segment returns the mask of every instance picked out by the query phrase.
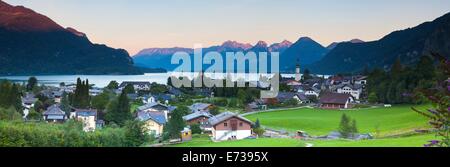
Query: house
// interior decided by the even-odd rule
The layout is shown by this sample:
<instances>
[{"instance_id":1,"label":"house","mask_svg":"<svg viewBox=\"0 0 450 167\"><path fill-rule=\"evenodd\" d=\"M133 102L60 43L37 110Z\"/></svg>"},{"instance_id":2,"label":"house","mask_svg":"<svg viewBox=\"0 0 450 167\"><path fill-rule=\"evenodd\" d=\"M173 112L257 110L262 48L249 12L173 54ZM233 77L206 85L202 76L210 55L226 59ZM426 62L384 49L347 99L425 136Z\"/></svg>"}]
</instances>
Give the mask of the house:
<instances>
[{"instance_id":1,"label":"house","mask_svg":"<svg viewBox=\"0 0 450 167\"><path fill-rule=\"evenodd\" d=\"M201 129L206 130L210 127L208 119L214 116L213 115L207 112L194 112L194 113L184 116L183 115L183 120L185 120L188 125L199 124Z\"/></svg>"},{"instance_id":2,"label":"house","mask_svg":"<svg viewBox=\"0 0 450 167\"><path fill-rule=\"evenodd\" d=\"M297 100L299 104L309 103L309 99L305 96L305 94L298 93L292 92L279 92L276 98L277 102L279 103L283 103L287 102L292 99L293 99Z\"/></svg>"},{"instance_id":3,"label":"house","mask_svg":"<svg viewBox=\"0 0 450 167\"><path fill-rule=\"evenodd\" d=\"M174 110L176 108L169 106L156 102L152 102L154 103L149 103L139 107L137 109L138 112L158 112L163 113L166 119L169 119L170 117L170 112Z\"/></svg>"},{"instance_id":4,"label":"house","mask_svg":"<svg viewBox=\"0 0 450 167\"><path fill-rule=\"evenodd\" d=\"M302 85L302 83L299 83L301 82L294 80L290 80L292 81L288 81L286 84L289 86L295 86Z\"/></svg>"},{"instance_id":5,"label":"house","mask_svg":"<svg viewBox=\"0 0 450 167\"><path fill-rule=\"evenodd\" d=\"M337 93L349 94L353 96L356 99L354 100L359 100L362 93L362 85L358 84L342 84L338 86L337 87Z\"/></svg>"},{"instance_id":6,"label":"house","mask_svg":"<svg viewBox=\"0 0 450 167\"><path fill-rule=\"evenodd\" d=\"M156 137L160 137L163 132L164 125L166 124L167 120L165 114L161 112L149 111L139 111L137 114L137 120L144 122L144 126L143 126L146 132L155 136Z\"/></svg>"},{"instance_id":7,"label":"house","mask_svg":"<svg viewBox=\"0 0 450 167\"><path fill-rule=\"evenodd\" d=\"M314 87L312 87L304 85L302 86L300 86L296 88L296 91L299 93L303 94L307 96L316 96L314 97L318 98L321 91L321 89Z\"/></svg>"},{"instance_id":8,"label":"house","mask_svg":"<svg viewBox=\"0 0 450 167\"><path fill-rule=\"evenodd\" d=\"M29 113L30 109L34 107L35 102L38 101L38 98L35 98L33 94L26 94L26 96L24 97L22 97L22 104L24 116L25 119Z\"/></svg>"},{"instance_id":9,"label":"house","mask_svg":"<svg viewBox=\"0 0 450 167\"><path fill-rule=\"evenodd\" d=\"M152 95L144 96L143 98L143 102L144 104L158 102L166 104L169 104L170 101L172 101L172 95L168 94L158 94L156 95Z\"/></svg>"},{"instance_id":10,"label":"house","mask_svg":"<svg viewBox=\"0 0 450 167\"><path fill-rule=\"evenodd\" d=\"M367 78L369 77L360 75L358 77L357 75L354 79L354 83L356 84L365 85L367 84Z\"/></svg>"},{"instance_id":11,"label":"house","mask_svg":"<svg viewBox=\"0 0 450 167\"><path fill-rule=\"evenodd\" d=\"M192 139L192 133L191 129L190 129L186 127L180 132L181 134L181 141L191 141Z\"/></svg>"},{"instance_id":12,"label":"house","mask_svg":"<svg viewBox=\"0 0 450 167\"><path fill-rule=\"evenodd\" d=\"M130 81L125 81L123 82L119 85L119 89L122 90L128 85L133 85L135 91L136 89L136 91L143 90L150 90L151 86L151 83L149 82Z\"/></svg>"},{"instance_id":13,"label":"house","mask_svg":"<svg viewBox=\"0 0 450 167\"><path fill-rule=\"evenodd\" d=\"M62 123L63 122L67 119L65 112L60 109L59 105L56 105L56 104L47 108L47 109L43 114L43 119L48 122Z\"/></svg>"},{"instance_id":14,"label":"house","mask_svg":"<svg viewBox=\"0 0 450 167\"><path fill-rule=\"evenodd\" d=\"M182 93L180 89L172 87L173 86L170 86L168 92L170 94L175 96L179 96L183 94Z\"/></svg>"},{"instance_id":15,"label":"house","mask_svg":"<svg viewBox=\"0 0 450 167\"><path fill-rule=\"evenodd\" d=\"M95 88L91 89L89 89L89 95L92 96L97 96L101 94L102 92L103 94L103 89Z\"/></svg>"},{"instance_id":16,"label":"house","mask_svg":"<svg viewBox=\"0 0 450 167\"><path fill-rule=\"evenodd\" d=\"M192 113L199 112L208 112L214 108L215 106L213 104L203 103L194 103L193 105L189 106L189 110L190 109Z\"/></svg>"},{"instance_id":17,"label":"house","mask_svg":"<svg viewBox=\"0 0 450 167\"><path fill-rule=\"evenodd\" d=\"M76 108L75 113L76 120L81 121L83 124L83 131L88 132L90 132L95 131L95 130L97 126L97 110L89 109L77 109Z\"/></svg>"},{"instance_id":18,"label":"house","mask_svg":"<svg viewBox=\"0 0 450 167\"><path fill-rule=\"evenodd\" d=\"M63 94L63 92L61 91L53 91L52 93L54 100L55 103L61 103L62 98Z\"/></svg>"},{"instance_id":19,"label":"house","mask_svg":"<svg viewBox=\"0 0 450 167\"><path fill-rule=\"evenodd\" d=\"M334 93L327 93L321 97L319 101L320 105L321 108L326 109L347 109L352 107L351 103L355 100L353 98L350 94Z\"/></svg>"},{"instance_id":20,"label":"house","mask_svg":"<svg viewBox=\"0 0 450 167\"><path fill-rule=\"evenodd\" d=\"M249 137L252 135L252 122L249 120L237 114L230 112L224 112L209 119L209 122L212 127L212 139L218 141L242 139Z\"/></svg>"}]
</instances>

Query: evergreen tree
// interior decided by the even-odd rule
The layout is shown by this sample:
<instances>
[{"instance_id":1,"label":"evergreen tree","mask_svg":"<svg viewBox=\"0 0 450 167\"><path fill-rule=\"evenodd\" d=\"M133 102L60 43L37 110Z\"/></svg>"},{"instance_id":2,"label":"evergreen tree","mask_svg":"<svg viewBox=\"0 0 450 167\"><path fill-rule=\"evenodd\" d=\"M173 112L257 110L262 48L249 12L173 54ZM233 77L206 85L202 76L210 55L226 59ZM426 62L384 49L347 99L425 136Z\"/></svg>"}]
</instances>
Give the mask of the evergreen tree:
<instances>
[{"instance_id":1,"label":"evergreen tree","mask_svg":"<svg viewBox=\"0 0 450 167\"><path fill-rule=\"evenodd\" d=\"M254 129L259 128L260 128L260 122L258 117L257 120L256 120L253 128L256 128Z\"/></svg>"},{"instance_id":2,"label":"evergreen tree","mask_svg":"<svg viewBox=\"0 0 450 167\"><path fill-rule=\"evenodd\" d=\"M305 81L309 79L310 79L314 78L312 77L309 69L305 69L303 73L303 80Z\"/></svg>"},{"instance_id":3,"label":"evergreen tree","mask_svg":"<svg viewBox=\"0 0 450 167\"><path fill-rule=\"evenodd\" d=\"M378 102L378 98L376 93L375 92L371 92L368 97L369 104L370 103L372 103L373 104Z\"/></svg>"},{"instance_id":4,"label":"evergreen tree","mask_svg":"<svg viewBox=\"0 0 450 167\"><path fill-rule=\"evenodd\" d=\"M340 123L339 130L340 133L343 138L346 138L350 137L352 129L351 128L350 123L350 119L345 113L343 114L342 114Z\"/></svg>"},{"instance_id":5,"label":"evergreen tree","mask_svg":"<svg viewBox=\"0 0 450 167\"><path fill-rule=\"evenodd\" d=\"M177 109L174 110L171 115L171 118L166 125L165 131L166 130L169 136L169 138L173 139L177 139L180 138L180 133L184 128L186 126L184 121L182 117L183 117L183 111L182 111L177 108Z\"/></svg>"},{"instance_id":6,"label":"evergreen tree","mask_svg":"<svg viewBox=\"0 0 450 167\"><path fill-rule=\"evenodd\" d=\"M133 85L131 84L127 84L129 85L126 85L122 92L126 94L131 94L136 93L136 92Z\"/></svg>"},{"instance_id":7,"label":"evergreen tree","mask_svg":"<svg viewBox=\"0 0 450 167\"><path fill-rule=\"evenodd\" d=\"M79 78L77 80L76 89L73 95L72 100L72 106L74 106L76 108L88 108L90 105L89 86L89 80L83 81Z\"/></svg>"},{"instance_id":8,"label":"evergreen tree","mask_svg":"<svg viewBox=\"0 0 450 167\"><path fill-rule=\"evenodd\" d=\"M130 120L125 122L125 135L124 133L126 144L127 142L127 146L132 147L136 147L141 145L145 142L148 137L148 134L143 132L143 127L144 123L139 121L134 120L132 121Z\"/></svg>"},{"instance_id":9,"label":"evergreen tree","mask_svg":"<svg viewBox=\"0 0 450 167\"><path fill-rule=\"evenodd\" d=\"M114 80L112 81L108 84L106 88L112 90L118 89L119 87L119 83L116 81Z\"/></svg>"},{"instance_id":10,"label":"evergreen tree","mask_svg":"<svg viewBox=\"0 0 450 167\"><path fill-rule=\"evenodd\" d=\"M26 88L27 91L31 91L37 86L38 82L38 81L36 77L30 77L28 80Z\"/></svg>"},{"instance_id":11,"label":"evergreen tree","mask_svg":"<svg viewBox=\"0 0 450 167\"><path fill-rule=\"evenodd\" d=\"M65 92L63 92L61 99L61 107L60 105L61 110L65 112L68 115L70 115L71 110L69 98L67 93Z\"/></svg>"},{"instance_id":12,"label":"evergreen tree","mask_svg":"<svg viewBox=\"0 0 450 167\"><path fill-rule=\"evenodd\" d=\"M115 100L111 101L107 108L107 111L105 116L105 120L109 123L114 123L123 126L127 120L131 120L132 119L132 115L130 111L130 107L129 100L126 94L127 93L121 93L119 97Z\"/></svg>"}]
</instances>

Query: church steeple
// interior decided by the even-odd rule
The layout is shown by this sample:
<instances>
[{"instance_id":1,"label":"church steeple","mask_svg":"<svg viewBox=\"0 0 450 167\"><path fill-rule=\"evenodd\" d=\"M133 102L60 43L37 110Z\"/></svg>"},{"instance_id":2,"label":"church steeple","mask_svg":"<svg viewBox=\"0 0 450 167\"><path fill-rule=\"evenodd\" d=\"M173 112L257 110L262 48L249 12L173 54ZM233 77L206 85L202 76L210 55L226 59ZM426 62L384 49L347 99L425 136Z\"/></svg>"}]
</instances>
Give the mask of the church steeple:
<instances>
[{"instance_id":1,"label":"church steeple","mask_svg":"<svg viewBox=\"0 0 450 167\"><path fill-rule=\"evenodd\" d=\"M298 58L297 60L296 68L295 73L296 71L295 76L295 81L299 81L298 82L302 79L301 78L300 70L301 72L299 60Z\"/></svg>"}]
</instances>

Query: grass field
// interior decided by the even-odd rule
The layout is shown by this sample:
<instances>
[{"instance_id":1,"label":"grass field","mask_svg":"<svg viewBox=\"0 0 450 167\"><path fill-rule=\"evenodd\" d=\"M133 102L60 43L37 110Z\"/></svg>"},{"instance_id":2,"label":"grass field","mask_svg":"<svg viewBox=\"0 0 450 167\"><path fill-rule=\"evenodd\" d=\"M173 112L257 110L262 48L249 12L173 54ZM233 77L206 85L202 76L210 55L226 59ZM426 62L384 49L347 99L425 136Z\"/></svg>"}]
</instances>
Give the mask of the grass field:
<instances>
[{"instance_id":1,"label":"grass field","mask_svg":"<svg viewBox=\"0 0 450 167\"><path fill-rule=\"evenodd\" d=\"M250 120L254 121L258 118L263 126L275 129L283 129L292 132L298 130L302 130L314 136L321 135L325 135L337 129L339 125L341 114L345 113L357 121L357 127L361 133L371 133L375 135L376 139L372 140L350 141L352 140L316 140L304 141L296 139L285 139L267 138L251 139L235 141L213 142L206 136L194 136L192 141L176 145L174 147L304 147L311 144L314 147L421 147L430 140L437 139L433 134L418 134L407 136L407 134L411 134L416 129L425 129L429 128L426 118L412 111L411 106L405 105L388 108L371 108L343 111L315 109L309 109L305 108L301 109L283 110L279 111L255 114L247 116ZM415 108L425 109L429 106L419 106Z\"/></svg>"},{"instance_id":2,"label":"grass field","mask_svg":"<svg viewBox=\"0 0 450 167\"><path fill-rule=\"evenodd\" d=\"M368 140L355 141L345 140L336 140L324 141L318 140L309 142L311 143L316 147L423 147L423 145L429 143L427 142L436 138L434 134L426 134L424 135L418 135L405 137L391 138L380 139Z\"/></svg>"},{"instance_id":3,"label":"grass field","mask_svg":"<svg viewBox=\"0 0 450 167\"><path fill-rule=\"evenodd\" d=\"M426 117L425 118L411 110L411 106L405 105L389 108L372 108L344 111L316 109L303 109L285 110L273 112L262 113L246 116L253 121L259 118L261 125L266 127L294 132L294 131L301 130L305 131L311 135L325 135L338 128L342 113L345 113L356 120L358 129L361 133L369 133L376 134L380 137L399 134L412 131L415 129L428 128ZM426 108L426 106L420 106L417 108Z\"/></svg>"},{"instance_id":4,"label":"grass field","mask_svg":"<svg viewBox=\"0 0 450 167\"><path fill-rule=\"evenodd\" d=\"M176 147L304 147L308 144L312 144L312 147L421 147L425 144L430 140L436 139L434 134L425 134L423 135L417 135L404 137L392 138L379 139L369 140L353 141L349 140L318 140L304 141L297 139L282 139L270 138L248 139L235 141L213 142L206 136L194 136L193 140L185 143L174 145Z\"/></svg>"},{"instance_id":5,"label":"grass field","mask_svg":"<svg viewBox=\"0 0 450 167\"><path fill-rule=\"evenodd\" d=\"M191 141L176 145L174 146L177 147L304 147L305 143L303 141L295 139L283 139L267 138L251 139L239 140L235 141L213 142L212 142L208 136L200 135L195 135L197 136L193 136L193 140Z\"/></svg>"}]
</instances>

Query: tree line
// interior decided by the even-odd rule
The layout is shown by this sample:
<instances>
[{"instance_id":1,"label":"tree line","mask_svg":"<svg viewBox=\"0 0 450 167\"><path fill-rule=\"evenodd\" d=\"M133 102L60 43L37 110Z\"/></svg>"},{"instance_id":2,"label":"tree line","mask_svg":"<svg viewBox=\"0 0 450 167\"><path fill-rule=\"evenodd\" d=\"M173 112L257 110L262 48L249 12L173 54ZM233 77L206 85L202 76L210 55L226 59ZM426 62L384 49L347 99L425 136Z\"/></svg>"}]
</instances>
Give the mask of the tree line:
<instances>
[{"instance_id":1,"label":"tree line","mask_svg":"<svg viewBox=\"0 0 450 167\"><path fill-rule=\"evenodd\" d=\"M429 56L422 56L417 64L413 66L406 66L401 63L400 59L397 59L391 67L389 71L387 71L380 69L375 69L369 73L368 82L368 101L372 103L388 103L392 104L405 103L422 103L426 101L426 98L417 90L430 88L436 85L437 81L441 80L444 78L448 77L436 70L436 64L433 58Z\"/></svg>"}]
</instances>

